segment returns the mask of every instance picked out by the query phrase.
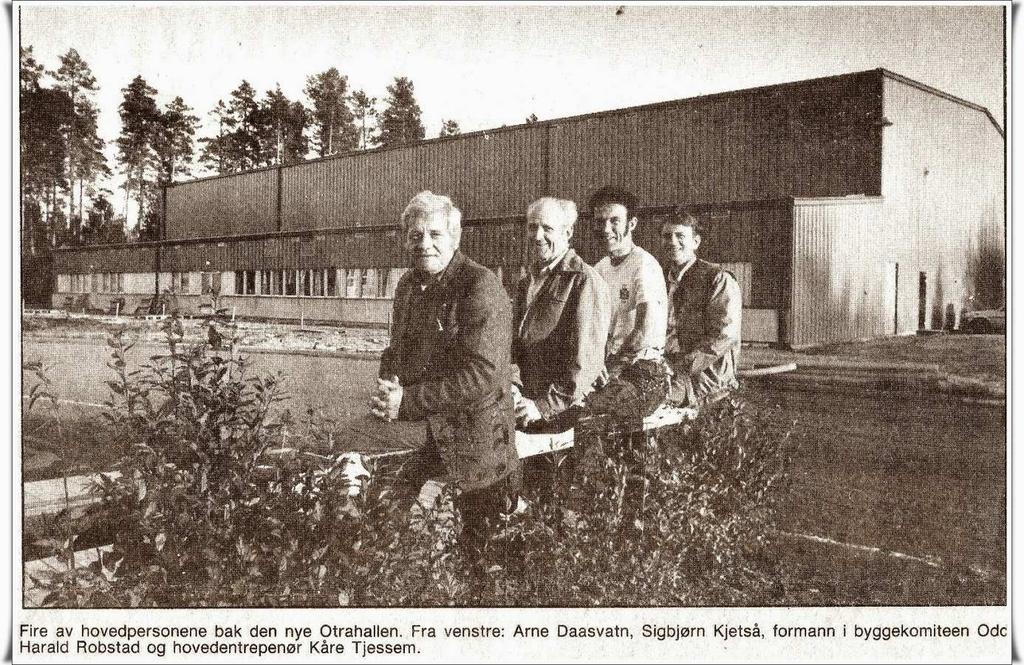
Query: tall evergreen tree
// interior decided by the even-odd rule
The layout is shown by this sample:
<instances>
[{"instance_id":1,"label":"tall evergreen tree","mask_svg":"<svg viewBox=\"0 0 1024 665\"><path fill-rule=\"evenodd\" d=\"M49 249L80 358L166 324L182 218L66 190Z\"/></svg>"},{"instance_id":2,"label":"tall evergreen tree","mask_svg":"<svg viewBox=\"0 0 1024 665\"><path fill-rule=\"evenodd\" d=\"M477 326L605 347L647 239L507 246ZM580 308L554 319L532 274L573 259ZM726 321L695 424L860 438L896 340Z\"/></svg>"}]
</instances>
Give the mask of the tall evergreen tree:
<instances>
[{"instance_id":1,"label":"tall evergreen tree","mask_svg":"<svg viewBox=\"0 0 1024 665\"><path fill-rule=\"evenodd\" d=\"M380 117L380 130L379 141L382 146L400 145L424 139L425 129L421 122L421 110L414 97L414 87L412 81L405 77L396 77L393 84L387 87L388 96L385 102L386 106Z\"/></svg>"},{"instance_id":2,"label":"tall evergreen tree","mask_svg":"<svg viewBox=\"0 0 1024 665\"><path fill-rule=\"evenodd\" d=\"M461 130L457 121L449 119L442 119L442 126L438 136L441 138L446 137L456 136L460 134Z\"/></svg>"},{"instance_id":3,"label":"tall evergreen tree","mask_svg":"<svg viewBox=\"0 0 1024 665\"><path fill-rule=\"evenodd\" d=\"M304 159L308 152L308 140L305 134L305 130L308 123L308 112L301 102L288 100L278 85L275 90L267 92L261 106L260 123L261 144L264 150L263 162L268 165L292 163Z\"/></svg>"},{"instance_id":4,"label":"tall evergreen tree","mask_svg":"<svg viewBox=\"0 0 1024 665\"><path fill-rule=\"evenodd\" d=\"M45 67L36 61L33 51L33 47L29 46L19 48L20 62L19 74L20 90L24 92L38 91L41 87L41 79L45 72Z\"/></svg>"},{"instance_id":5,"label":"tall evergreen tree","mask_svg":"<svg viewBox=\"0 0 1024 665\"><path fill-rule=\"evenodd\" d=\"M228 154L232 163L229 169L235 171L252 169L263 164L264 147L261 143L259 127L261 120L260 106L256 99L256 92L249 82L244 79L239 86L231 92L228 108L229 113L233 119L235 126L229 146Z\"/></svg>"},{"instance_id":6,"label":"tall evergreen tree","mask_svg":"<svg viewBox=\"0 0 1024 665\"><path fill-rule=\"evenodd\" d=\"M313 146L319 157L351 150L357 146L358 136L352 112L345 103L348 89L348 79L333 67L324 72L308 77L304 91L310 101Z\"/></svg>"},{"instance_id":7,"label":"tall evergreen tree","mask_svg":"<svg viewBox=\"0 0 1024 665\"><path fill-rule=\"evenodd\" d=\"M83 244L102 244L123 243L126 239L124 224L124 218L116 216L114 207L109 198L110 194L109 190L100 190L93 199L83 226Z\"/></svg>"},{"instance_id":8,"label":"tall evergreen tree","mask_svg":"<svg viewBox=\"0 0 1024 665\"><path fill-rule=\"evenodd\" d=\"M74 121L74 108L70 97L62 90L44 86L45 69L35 58L31 48L20 48L19 97L19 127L21 191L20 195L22 232L31 255L41 251L47 246L56 246L58 239L58 226L63 223L63 214L60 210L60 196L71 188L66 173L67 152L67 136Z\"/></svg>"},{"instance_id":9,"label":"tall evergreen tree","mask_svg":"<svg viewBox=\"0 0 1024 665\"><path fill-rule=\"evenodd\" d=\"M99 184L103 179L111 175L105 152L106 142L98 136L98 109L91 105L75 116L78 140L75 168L71 175L77 180L78 216L73 223L78 225L84 213L86 194L90 198L98 192Z\"/></svg>"},{"instance_id":10,"label":"tall evergreen tree","mask_svg":"<svg viewBox=\"0 0 1024 665\"><path fill-rule=\"evenodd\" d=\"M186 177L191 174L191 168L194 157L194 136L199 123L198 117L192 114L192 110L180 96L174 98L160 114L154 127L153 148L159 165L158 180L161 185L170 184L177 176Z\"/></svg>"},{"instance_id":11,"label":"tall evergreen tree","mask_svg":"<svg viewBox=\"0 0 1024 665\"><path fill-rule=\"evenodd\" d=\"M97 135L97 110L93 100L97 91L96 80L87 64L73 48L60 57L60 66L54 74L58 89L64 91L71 99L74 116L73 121L69 123L65 139L67 143L67 158L66 171L70 189L68 199L68 220L71 225L70 236L75 240L80 234L80 225L83 191L87 181L92 184L98 176L108 171L103 153L103 142ZM75 198L74 185L78 182L79 214L75 215Z\"/></svg>"},{"instance_id":12,"label":"tall evergreen tree","mask_svg":"<svg viewBox=\"0 0 1024 665\"><path fill-rule=\"evenodd\" d=\"M372 131L368 125L377 115L376 105L378 101L376 97L370 97L362 90L358 90L353 92L350 98L352 106L352 110L358 130L358 148L363 149L367 148L372 138Z\"/></svg>"},{"instance_id":13,"label":"tall evergreen tree","mask_svg":"<svg viewBox=\"0 0 1024 665\"><path fill-rule=\"evenodd\" d=\"M225 174L233 171L232 148L234 133L237 123L223 100L219 100L211 113L217 125L217 135L211 138L207 137L199 138L199 143L203 145L200 156L200 161L203 165L219 174Z\"/></svg>"},{"instance_id":14,"label":"tall evergreen tree","mask_svg":"<svg viewBox=\"0 0 1024 665\"><path fill-rule=\"evenodd\" d=\"M118 156L125 179L124 187L127 201L134 190L139 208L139 226L145 223L157 162L156 154L153 148L153 138L160 119L160 113L155 100L156 91L140 76L136 76L127 87L122 89L123 99L119 109L122 125L121 134L117 140Z\"/></svg>"}]
</instances>

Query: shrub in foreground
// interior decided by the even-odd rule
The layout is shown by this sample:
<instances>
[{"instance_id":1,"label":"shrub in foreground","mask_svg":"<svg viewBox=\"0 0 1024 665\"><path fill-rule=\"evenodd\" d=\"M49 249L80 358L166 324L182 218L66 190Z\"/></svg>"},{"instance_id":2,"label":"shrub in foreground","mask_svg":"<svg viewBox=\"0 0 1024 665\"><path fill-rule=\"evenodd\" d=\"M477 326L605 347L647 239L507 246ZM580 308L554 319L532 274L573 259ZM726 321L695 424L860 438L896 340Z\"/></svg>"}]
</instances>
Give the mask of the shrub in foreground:
<instances>
[{"instance_id":1,"label":"shrub in foreground","mask_svg":"<svg viewBox=\"0 0 1024 665\"><path fill-rule=\"evenodd\" d=\"M459 519L451 510L451 495L445 492L431 509L410 511L382 464L361 497L349 497L341 455L323 422L270 421L271 410L284 398L277 378L252 376L246 361L232 352L213 356L204 345L184 345L172 319L166 329L168 353L153 356L141 370L129 370L125 355L132 345L119 332L110 337L112 380L107 416L120 449L117 478L101 482L102 510L115 525L113 551L89 568L68 571L38 582L50 591L48 604L90 606L585 605L667 605L748 602L759 583L748 567L765 544L785 481L785 437L769 435L742 400L727 401L707 410L689 431L671 431L652 441L608 435L589 442L561 464L574 466L571 480L554 491L530 494L528 508L509 518L481 561L466 561L455 545ZM289 446L299 439L302 450L281 453L284 428L290 427ZM65 540L58 553L66 558L74 543Z\"/></svg>"}]
</instances>

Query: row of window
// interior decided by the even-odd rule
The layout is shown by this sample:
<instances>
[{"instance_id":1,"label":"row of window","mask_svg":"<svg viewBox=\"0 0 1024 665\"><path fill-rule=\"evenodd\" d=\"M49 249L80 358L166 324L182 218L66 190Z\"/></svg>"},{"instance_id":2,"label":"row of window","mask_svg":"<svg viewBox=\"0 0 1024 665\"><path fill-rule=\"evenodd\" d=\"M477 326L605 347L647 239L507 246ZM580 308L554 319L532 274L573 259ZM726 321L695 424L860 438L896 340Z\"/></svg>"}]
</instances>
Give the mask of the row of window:
<instances>
[{"instance_id":1,"label":"row of window","mask_svg":"<svg viewBox=\"0 0 1024 665\"><path fill-rule=\"evenodd\" d=\"M124 293L124 273L92 273L88 274L70 274L70 291L74 293Z\"/></svg>"},{"instance_id":2,"label":"row of window","mask_svg":"<svg viewBox=\"0 0 1024 665\"><path fill-rule=\"evenodd\" d=\"M360 269L315 268L302 270L234 271L234 295L272 295L318 297L380 298L390 297L389 286L391 279L391 269Z\"/></svg>"},{"instance_id":3,"label":"row of window","mask_svg":"<svg viewBox=\"0 0 1024 665\"><path fill-rule=\"evenodd\" d=\"M208 272L171 272L169 284L161 284L161 290L168 290L181 295L261 295L363 298L386 298L391 296L389 289L397 279L392 269L356 268L342 269L330 268L299 270L233 271L233 287L222 289L223 281L232 277L232 273ZM125 273L89 273L62 275L60 289L76 293L125 293Z\"/></svg>"},{"instance_id":4,"label":"row of window","mask_svg":"<svg viewBox=\"0 0 1024 665\"><path fill-rule=\"evenodd\" d=\"M199 293L202 295L221 294L221 281L222 277L220 272L204 272L200 273L178 272L171 272L171 278L170 289L179 294L188 294L192 293L192 275L199 275Z\"/></svg>"}]
</instances>

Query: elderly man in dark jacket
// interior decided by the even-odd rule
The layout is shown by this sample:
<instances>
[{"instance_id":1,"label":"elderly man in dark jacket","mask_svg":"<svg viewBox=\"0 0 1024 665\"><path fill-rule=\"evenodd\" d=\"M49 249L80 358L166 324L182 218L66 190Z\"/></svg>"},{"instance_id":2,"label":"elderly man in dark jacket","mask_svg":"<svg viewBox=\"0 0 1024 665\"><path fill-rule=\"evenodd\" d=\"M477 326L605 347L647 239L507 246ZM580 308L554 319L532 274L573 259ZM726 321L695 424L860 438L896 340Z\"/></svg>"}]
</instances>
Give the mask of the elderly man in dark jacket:
<instances>
[{"instance_id":1,"label":"elderly man in dark jacket","mask_svg":"<svg viewBox=\"0 0 1024 665\"><path fill-rule=\"evenodd\" d=\"M563 429L573 426L575 413L604 369L605 350L611 318L611 306L605 282L597 272L580 258L570 246L578 211L572 201L544 197L531 204L527 211L527 231L530 244L530 270L520 281L515 295L513 357L514 383L517 387L516 414L519 425L526 428Z\"/></svg>"},{"instance_id":2,"label":"elderly man in dark jacket","mask_svg":"<svg viewBox=\"0 0 1024 665\"><path fill-rule=\"evenodd\" d=\"M480 548L501 514L514 508L521 480L520 465L515 447L513 398L509 389L511 310L507 295L495 274L459 252L461 213L447 197L421 191L408 205L401 217L405 247L412 257L414 269L405 274L396 287L391 341L382 358L376 395L371 398L371 414L383 419L427 420L429 440L411 465L407 465L409 482L419 484L443 468L460 491L455 503L463 518L462 546Z\"/></svg>"}]
</instances>

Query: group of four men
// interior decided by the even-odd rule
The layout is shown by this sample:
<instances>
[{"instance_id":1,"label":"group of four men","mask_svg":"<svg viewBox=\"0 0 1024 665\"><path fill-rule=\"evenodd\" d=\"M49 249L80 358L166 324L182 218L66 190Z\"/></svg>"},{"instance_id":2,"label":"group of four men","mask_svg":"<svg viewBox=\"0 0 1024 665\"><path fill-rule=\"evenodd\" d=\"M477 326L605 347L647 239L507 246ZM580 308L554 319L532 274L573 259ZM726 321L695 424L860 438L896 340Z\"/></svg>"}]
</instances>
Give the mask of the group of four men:
<instances>
[{"instance_id":1,"label":"group of four men","mask_svg":"<svg viewBox=\"0 0 1024 665\"><path fill-rule=\"evenodd\" d=\"M444 470L461 490L455 502L463 517L464 539L471 543L485 537L487 523L516 504L522 476L515 444L515 430L558 431L566 429L620 385L646 377L662 389L655 401L697 406L719 398L736 385L735 371L740 345L741 294L734 278L719 266L696 258L702 232L696 216L679 209L657 216L665 267L632 240L638 222L636 196L620 188L604 187L590 198L591 232L605 243L607 255L591 268L571 247L578 214L574 202L545 196L529 205L526 216L530 254L530 269L520 280L511 303L496 274L460 253L461 213L448 197L422 191L412 199L400 217L404 243L414 267L402 277L396 288L391 339L381 361L378 383L370 402L371 414L383 419L427 420L429 441L411 465L407 480L415 485Z\"/></svg>"}]
</instances>

